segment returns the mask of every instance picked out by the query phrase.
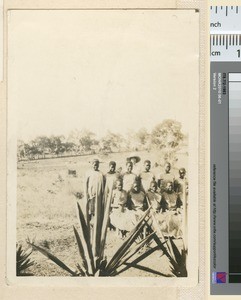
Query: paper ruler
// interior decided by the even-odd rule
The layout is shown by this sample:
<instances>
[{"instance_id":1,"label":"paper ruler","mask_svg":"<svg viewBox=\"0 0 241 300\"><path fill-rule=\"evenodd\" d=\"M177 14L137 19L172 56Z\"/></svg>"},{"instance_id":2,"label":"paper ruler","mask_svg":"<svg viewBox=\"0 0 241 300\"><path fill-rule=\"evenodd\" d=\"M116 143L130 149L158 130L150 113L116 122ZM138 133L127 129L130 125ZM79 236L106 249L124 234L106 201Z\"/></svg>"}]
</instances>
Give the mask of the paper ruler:
<instances>
[{"instance_id":1,"label":"paper ruler","mask_svg":"<svg viewBox=\"0 0 241 300\"><path fill-rule=\"evenodd\" d=\"M211 65L210 84L211 148L211 210L211 264L210 289L212 295L241 295L241 6L212 6L210 12L210 57Z\"/></svg>"}]
</instances>

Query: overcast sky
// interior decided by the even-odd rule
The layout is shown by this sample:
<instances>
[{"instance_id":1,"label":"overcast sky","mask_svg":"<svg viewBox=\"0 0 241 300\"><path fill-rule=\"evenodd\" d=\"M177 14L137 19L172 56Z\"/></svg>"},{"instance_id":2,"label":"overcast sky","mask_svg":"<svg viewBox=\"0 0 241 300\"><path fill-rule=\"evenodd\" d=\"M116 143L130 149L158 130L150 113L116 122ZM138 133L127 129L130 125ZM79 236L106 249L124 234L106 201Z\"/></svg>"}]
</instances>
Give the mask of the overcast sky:
<instances>
[{"instance_id":1,"label":"overcast sky","mask_svg":"<svg viewBox=\"0 0 241 300\"><path fill-rule=\"evenodd\" d=\"M129 129L136 130L144 126L149 130L166 118L173 118L183 123L183 131L187 132L192 113L190 103L197 100L198 86L198 29L197 15L192 11L187 13L182 11L132 11L128 10L118 11L30 11L12 11L9 17L9 90L8 96L10 117L16 115L17 133L19 139L29 139L41 134L67 134L73 129L87 128L101 137L108 130L125 134Z\"/></svg>"}]
</instances>

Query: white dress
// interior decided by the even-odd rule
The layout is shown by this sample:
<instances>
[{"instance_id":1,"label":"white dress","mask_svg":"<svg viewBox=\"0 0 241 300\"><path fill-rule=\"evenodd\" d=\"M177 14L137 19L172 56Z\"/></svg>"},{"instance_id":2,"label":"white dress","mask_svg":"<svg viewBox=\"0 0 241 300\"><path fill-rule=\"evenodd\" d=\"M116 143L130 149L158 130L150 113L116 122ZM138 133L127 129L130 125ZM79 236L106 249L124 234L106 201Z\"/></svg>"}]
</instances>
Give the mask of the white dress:
<instances>
[{"instance_id":1,"label":"white dress","mask_svg":"<svg viewBox=\"0 0 241 300\"><path fill-rule=\"evenodd\" d=\"M112 198L112 210L110 214L110 223L115 227L120 230L130 231L134 228L133 217L133 212L126 208L127 198L127 192L124 190L120 191L116 189L113 191Z\"/></svg>"}]
</instances>

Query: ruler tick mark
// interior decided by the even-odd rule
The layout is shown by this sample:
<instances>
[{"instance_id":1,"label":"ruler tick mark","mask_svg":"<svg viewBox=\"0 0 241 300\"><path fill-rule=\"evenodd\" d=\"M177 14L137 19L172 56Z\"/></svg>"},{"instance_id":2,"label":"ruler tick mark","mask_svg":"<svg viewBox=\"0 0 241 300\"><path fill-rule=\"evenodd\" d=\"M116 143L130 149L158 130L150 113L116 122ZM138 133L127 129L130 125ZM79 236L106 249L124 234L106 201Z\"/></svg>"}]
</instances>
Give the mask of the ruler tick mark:
<instances>
[{"instance_id":1,"label":"ruler tick mark","mask_svg":"<svg viewBox=\"0 0 241 300\"><path fill-rule=\"evenodd\" d=\"M241 51L241 10L241 6L210 6L211 11L210 28L210 45L211 61L228 61L231 56L233 61L240 61L241 59L240 55L238 51Z\"/></svg>"}]
</instances>

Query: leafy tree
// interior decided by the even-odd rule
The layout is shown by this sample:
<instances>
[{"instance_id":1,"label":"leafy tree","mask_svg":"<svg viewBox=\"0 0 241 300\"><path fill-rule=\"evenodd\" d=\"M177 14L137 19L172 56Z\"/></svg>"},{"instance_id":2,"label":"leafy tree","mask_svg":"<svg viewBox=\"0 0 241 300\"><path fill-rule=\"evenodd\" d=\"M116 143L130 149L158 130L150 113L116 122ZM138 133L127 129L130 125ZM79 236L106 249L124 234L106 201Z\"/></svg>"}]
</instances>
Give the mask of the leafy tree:
<instances>
[{"instance_id":1,"label":"leafy tree","mask_svg":"<svg viewBox=\"0 0 241 300\"><path fill-rule=\"evenodd\" d=\"M29 160L30 159L34 159L38 158L39 160L40 155L43 155L43 152L34 141L31 141L30 144L31 145L27 144L24 145L25 153Z\"/></svg>"},{"instance_id":2,"label":"leafy tree","mask_svg":"<svg viewBox=\"0 0 241 300\"><path fill-rule=\"evenodd\" d=\"M147 128L141 128L136 134L136 138L139 144L143 146L147 144L149 137L150 136L146 129Z\"/></svg>"},{"instance_id":3,"label":"leafy tree","mask_svg":"<svg viewBox=\"0 0 241 300\"><path fill-rule=\"evenodd\" d=\"M64 147L66 152L72 152L74 149L75 148L75 144L70 142L65 142L64 144L63 142L63 147Z\"/></svg>"},{"instance_id":4,"label":"leafy tree","mask_svg":"<svg viewBox=\"0 0 241 300\"><path fill-rule=\"evenodd\" d=\"M160 149L166 148L167 149L173 149L178 147L184 136L181 130L181 123L174 120L168 119L162 122L155 127L152 132L152 144L156 147Z\"/></svg>"},{"instance_id":5,"label":"leafy tree","mask_svg":"<svg viewBox=\"0 0 241 300\"><path fill-rule=\"evenodd\" d=\"M112 152L115 150L119 151L121 149L121 145L123 141L123 137L119 134L111 133L113 132L108 131L108 133L101 139L99 144L100 146L100 151Z\"/></svg>"},{"instance_id":6,"label":"leafy tree","mask_svg":"<svg viewBox=\"0 0 241 300\"><path fill-rule=\"evenodd\" d=\"M85 152L88 152L92 150L92 146L98 144L98 142L95 137L95 134L89 130L83 129L80 133L80 135L79 142L82 148Z\"/></svg>"},{"instance_id":7,"label":"leafy tree","mask_svg":"<svg viewBox=\"0 0 241 300\"><path fill-rule=\"evenodd\" d=\"M52 153L57 155L58 156L59 154L64 152L65 150L63 144L64 136L62 135L56 136L52 135L50 138L50 141L49 146L51 150Z\"/></svg>"}]
</instances>

